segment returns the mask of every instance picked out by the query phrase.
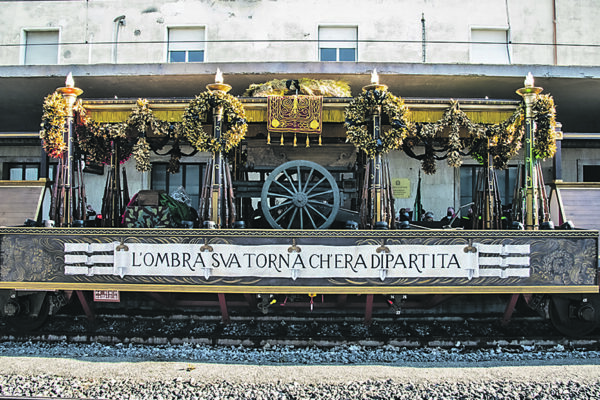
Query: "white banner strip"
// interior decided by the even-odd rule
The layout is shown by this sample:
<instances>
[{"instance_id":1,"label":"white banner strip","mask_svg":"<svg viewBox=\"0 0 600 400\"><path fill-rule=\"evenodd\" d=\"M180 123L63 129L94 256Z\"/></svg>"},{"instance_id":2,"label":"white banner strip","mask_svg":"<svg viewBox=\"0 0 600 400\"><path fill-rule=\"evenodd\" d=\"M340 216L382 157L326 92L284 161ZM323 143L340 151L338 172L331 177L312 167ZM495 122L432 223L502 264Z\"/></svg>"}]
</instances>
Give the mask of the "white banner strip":
<instances>
[{"instance_id":1,"label":"white banner strip","mask_svg":"<svg viewBox=\"0 0 600 400\"><path fill-rule=\"evenodd\" d=\"M113 242L109 243L65 243L65 253L83 252L87 253L102 252L112 252L114 247L114 243Z\"/></svg>"},{"instance_id":2,"label":"white banner strip","mask_svg":"<svg viewBox=\"0 0 600 400\"><path fill-rule=\"evenodd\" d=\"M506 267L512 265L530 266L530 257L479 257L479 265L481 266L485 265L486 266L495 266Z\"/></svg>"},{"instance_id":3,"label":"white banner strip","mask_svg":"<svg viewBox=\"0 0 600 400\"><path fill-rule=\"evenodd\" d=\"M478 251L466 251L466 245L368 245L346 246L304 245L277 245L246 246L231 244L178 244L114 243L88 247L94 250L110 247L113 255L87 255L65 254L65 274L104 274L122 276L185 276L222 277L296 278L386 279L409 278L472 278L480 276L506 276L506 269L486 269L485 275L481 274L480 265L504 267L511 265L529 266L529 257L480 257ZM65 251L82 252L85 244L77 243L65 243ZM517 252L509 246L494 245L495 249L500 251ZM528 246L517 246L520 250L530 250ZM91 267L97 264L110 264L106 267ZM474 244L475 248L482 250L481 244ZM490 250L490 246L483 246L486 252ZM528 277L529 268L523 268L526 272Z\"/></svg>"},{"instance_id":4,"label":"white banner strip","mask_svg":"<svg viewBox=\"0 0 600 400\"><path fill-rule=\"evenodd\" d=\"M482 277L501 277L499 278L515 277L528 278L530 275L530 268L508 268L504 269L494 268L484 269L480 269L478 274Z\"/></svg>"},{"instance_id":5,"label":"white banner strip","mask_svg":"<svg viewBox=\"0 0 600 400\"><path fill-rule=\"evenodd\" d=\"M114 262L114 255L93 255L89 256L85 255L81 255L65 254L64 259L65 264L71 265L82 264L91 266L97 264L108 264L112 265Z\"/></svg>"},{"instance_id":6,"label":"white banner strip","mask_svg":"<svg viewBox=\"0 0 600 400\"><path fill-rule=\"evenodd\" d=\"M514 254L530 254L530 245L490 245L477 243L476 247L480 253L486 253L503 255Z\"/></svg>"}]
</instances>

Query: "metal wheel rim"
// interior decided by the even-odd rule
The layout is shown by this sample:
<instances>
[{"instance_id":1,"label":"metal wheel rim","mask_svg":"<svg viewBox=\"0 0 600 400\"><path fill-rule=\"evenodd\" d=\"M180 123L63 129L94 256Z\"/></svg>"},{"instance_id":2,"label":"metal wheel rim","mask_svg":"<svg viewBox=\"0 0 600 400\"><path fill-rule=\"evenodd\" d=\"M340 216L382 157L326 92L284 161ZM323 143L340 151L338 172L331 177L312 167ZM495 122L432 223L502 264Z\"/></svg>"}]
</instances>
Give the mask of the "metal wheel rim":
<instances>
[{"instance_id":1,"label":"metal wheel rim","mask_svg":"<svg viewBox=\"0 0 600 400\"><path fill-rule=\"evenodd\" d=\"M551 296L550 311L550 319L555 328L564 335L570 337L581 337L593 333L598 327L598 314L600 307L600 298L596 295L590 295L589 298L592 305L595 309L595 317L593 321L585 321L577 319L573 319L568 316L568 307L571 302L577 302L577 300L573 300L568 298L564 298L559 295Z\"/></svg>"},{"instance_id":2,"label":"metal wheel rim","mask_svg":"<svg viewBox=\"0 0 600 400\"><path fill-rule=\"evenodd\" d=\"M334 178L325 168L314 162L303 160L298 160L285 163L274 169L263 185L261 196L261 207L265 218L274 229L326 229L333 223L339 210L340 198L339 190Z\"/></svg>"}]
</instances>

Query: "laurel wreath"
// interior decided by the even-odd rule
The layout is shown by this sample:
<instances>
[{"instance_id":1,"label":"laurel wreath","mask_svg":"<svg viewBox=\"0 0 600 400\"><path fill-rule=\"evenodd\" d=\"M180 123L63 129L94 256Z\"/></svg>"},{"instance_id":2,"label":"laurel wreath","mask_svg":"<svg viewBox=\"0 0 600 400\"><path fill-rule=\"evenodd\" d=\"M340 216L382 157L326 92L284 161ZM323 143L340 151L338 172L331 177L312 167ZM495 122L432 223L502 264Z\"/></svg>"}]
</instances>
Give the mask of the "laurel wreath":
<instances>
[{"instance_id":1,"label":"laurel wreath","mask_svg":"<svg viewBox=\"0 0 600 400\"><path fill-rule=\"evenodd\" d=\"M238 99L222 91L207 91L198 95L190 102L183 115L183 122L184 136L197 151L204 151L216 153L220 151L228 152L240 143L245 136L247 131L247 125L244 107ZM224 128L219 138L215 138L204 130L202 123L203 118L208 117L212 109L222 107Z\"/></svg>"},{"instance_id":2,"label":"laurel wreath","mask_svg":"<svg viewBox=\"0 0 600 400\"><path fill-rule=\"evenodd\" d=\"M374 89L365 91L351 101L345 111L345 126L347 130L347 142L351 142L359 149L365 152L369 158L374 158L377 152L384 153L391 150L400 149L404 140L411 128L411 124L408 118L408 109L405 105L403 100L384 90ZM376 107L381 107L382 114L387 116L389 120L389 128L381 132L378 138L373 137L369 132L367 122Z\"/></svg>"}]
</instances>

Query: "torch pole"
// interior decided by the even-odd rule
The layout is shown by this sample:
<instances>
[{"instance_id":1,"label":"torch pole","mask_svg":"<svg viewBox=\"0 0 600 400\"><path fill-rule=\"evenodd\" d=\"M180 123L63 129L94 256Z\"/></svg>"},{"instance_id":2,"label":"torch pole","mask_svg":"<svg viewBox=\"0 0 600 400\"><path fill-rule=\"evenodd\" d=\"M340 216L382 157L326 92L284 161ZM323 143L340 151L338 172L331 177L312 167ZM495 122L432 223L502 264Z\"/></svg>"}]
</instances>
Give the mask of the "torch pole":
<instances>
[{"instance_id":1,"label":"torch pole","mask_svg":"<svg viewBox=\"0 0 600 400\"><path fill-rule=\"evenodd\" d=\"M84 91L74 86L74 81L71 73L69 73L66 80L66 86L55 90L62 94L66 101L67 105L67 125L65 142L67 143L67 153L63 157L65 170L64 179L65 194L63 199L64 219L62 225L68 227L72 226L74 205L73 202L73 173L72 173L74 157L73 132L73 122L74 112L73 108L77 98Z\"/></svg>"},{"instance_id":2,"label":"torch pole","mask_svg":"<svg viewBox=\"0 0 600 400\"><path fill-rule=\"evenodd\" d=\"M534 86L534 78L530 72L525 80L525 87L521 88L516 91L519 95L523 97L525 105L525 200L525 230L539 230L538 191L535 156L533 152L535 141L534 135L535 133L535 126L533 116L533 106L538 94L542 92L543 88Z\"/></svg>"}]
</instances>

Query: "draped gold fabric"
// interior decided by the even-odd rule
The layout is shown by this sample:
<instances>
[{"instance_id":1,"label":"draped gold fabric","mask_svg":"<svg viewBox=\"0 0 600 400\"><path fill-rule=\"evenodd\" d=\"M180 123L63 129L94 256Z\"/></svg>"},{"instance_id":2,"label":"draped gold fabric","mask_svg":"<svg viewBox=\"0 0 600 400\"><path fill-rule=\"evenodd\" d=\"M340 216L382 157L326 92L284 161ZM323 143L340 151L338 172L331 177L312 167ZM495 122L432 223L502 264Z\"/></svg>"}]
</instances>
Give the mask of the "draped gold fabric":
<instances>
[{"instance_id":1,"label":"draped gold fabric","mask_svg":"<svg viewBox=\"0 0 600 400\"><path fill-rule=\"evenodd\" d=\"M321 134L322 130L323 114L323 96L299 96L268 96L267 109L267 128L269 132L274 132L283 133L288 132L292 133Z\"/></svg>"}]
</instances>

